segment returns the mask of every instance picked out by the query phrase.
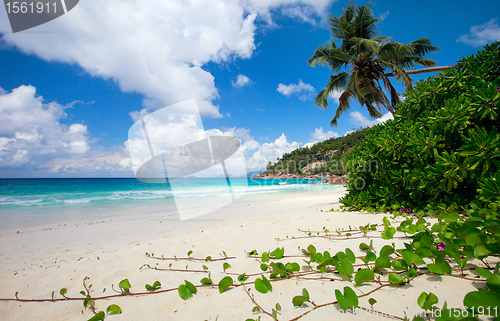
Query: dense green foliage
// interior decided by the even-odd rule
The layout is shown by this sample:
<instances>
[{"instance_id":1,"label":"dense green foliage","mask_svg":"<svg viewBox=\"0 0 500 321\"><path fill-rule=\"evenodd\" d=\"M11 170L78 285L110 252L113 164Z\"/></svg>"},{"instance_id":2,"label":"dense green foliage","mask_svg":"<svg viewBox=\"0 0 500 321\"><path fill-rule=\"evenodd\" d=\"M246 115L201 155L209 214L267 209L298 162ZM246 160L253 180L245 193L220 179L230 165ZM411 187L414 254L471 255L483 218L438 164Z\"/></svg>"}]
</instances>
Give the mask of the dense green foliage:
<instances>
[{"instance_id":1,"label":"dense green foliage","mask_svg":"<svg viewBox=\"0 0 500 321\"><path fill-rule=\"evenodd\" d=\"M354 209L382 210L406 207L422 209L433 209L456 204L457 209L462 212L475 200L486 204L500 199L500 123L498 115L500 104L500 41L487 46L475 56L470 56L459 61L457 67L418 83L415 89L408 91L405 95L405 102L398 105L398 111L394 119L371 129L361 145L353 149L346 158L351 161L364 163L375 160L379 163L377 169L360 167L350 175L349 193L342 200L343 204Z\"/></svg>"},{"instance_id":2,"label":"dense green foliage","mask_svg":"<svg viewBox=\"0 0 500 321\"><path fill-rule=\"evenodd\" d=\"M320 161L325 162L325 165L315 172L329 172L333 174L342 175L348 172L349 164L343 161L347 151L361 143L369 129L365 128L354 132L342 137L332 138L316 144L310 147L299 148L289 153L285 154L274 164L267 165L267 172L287 171L294 174L302 174L302 169L311 162Z\"/></svg>"}]
</instances>

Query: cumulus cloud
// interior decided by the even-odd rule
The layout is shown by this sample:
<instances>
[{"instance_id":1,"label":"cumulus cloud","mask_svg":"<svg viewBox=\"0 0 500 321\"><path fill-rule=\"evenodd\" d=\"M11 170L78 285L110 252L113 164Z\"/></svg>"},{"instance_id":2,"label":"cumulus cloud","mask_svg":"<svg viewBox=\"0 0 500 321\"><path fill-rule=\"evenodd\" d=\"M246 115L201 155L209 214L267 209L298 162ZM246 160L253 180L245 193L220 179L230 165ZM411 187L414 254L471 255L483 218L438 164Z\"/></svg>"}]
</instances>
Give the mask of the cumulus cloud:
<instances>
[{"instance_id":1,"label":"cumulus cloud","mask_svg":"<svg viewBox=\"0 0 500 321\"><path fill-rule=\"evenodd\" d=\"M213 75L202 67L209 62L219 63L236 59L250 58L255 48L256 18L272 23L272 13L288 12L290 6L300 6L302 14L296 14L294 18L309 21L314 15L325 16L332 0L248 0L244 1L210 0L187 1L181 0L144 0L110 1L88 0L82 2L68 14L29 31L17 34L3 33L2 40L28 54L34 54L47 61L56 61L78 65L91 75L114 80L124 92L137 92L146 96L142 104L149 109L157 109L186 99L197 98L202 114L221 118L218 107L211 102L218 97ZM5 11L0 10L0 30L10 29ZM53 31L41 33L36 30Z\"/></svg>"},{"instance_id":2,"label":"cumulus cloud","mask_svg":"<svg viewBox=\"0 0 500 321\"><path fill-rule=\"evenodd\" d=\"M299 96L300 99L303 100L309 99L313 94L314 96L315 91L314 87L309 84L306 84L301 81L303 80L298 80L300 81L296 84L284 85L286 84L280 83L278 86L277 91L286 96L295 95Z\"/></svg>"},{"instance_id":3,"label":"cumulus cloud","mask_svg":"<svg viewBox=\"0 0 500 321\"><path fill-rule=\"evenodd\" d=\"M390 13L390 11L388 10L383 13L379 15L380 20L381 19L385 19Z\"/></svg>"},{"instance_id":4,"label":"cumulus cloud","mask_svg":"<svg viewBox=\"0 0 500 321\"><path fill-rule=\"evenodd\" d=\"M35 87L22 85L8 93L0 89L0 168L33 167L52 158L62 156L70 157L84 154L89 150L87 126L75 123L68 126L59 121L66 116L63 106L56 102L44 103L42 96L37 96Z\"/></svg>"},{"instance_id":5,"label":"cumulus cloud","mask_svg":"<svg viewBox=\"0 0 500 321\"><path fill-rule=\"evenodd\" d=\"M243 87L247 85L249 85L253 82L246 76L241 74L239 75L238 76L236 82L233 82L233 86L238 87Z\"/></svg>"},{"instance_id":6,"label":"cumulus cloud","mask_svg":"<svg viewBox=\"0 0 500 321\"><path fill-rule=\"evenodd\" d=\"M340 135L338 133L331 131L324 132L322 127L318 128L317 127L313 133L311 133L311 140L316 141L323 141L333 137L340 137Z\"/></svg>"},{"instance_id":7,"label":"cumulus cloud","mask_svg":"<svg viewBox=\"0 0 500 321\"><path fill-rule=\"evenodd\" d=\"M364 116L358 111L355 111L350 113L350 120L352 124L364 127L371 127L375 125L383 123L393 118L392 114L389 112L385 114L381 117L377 119L371 120Z\"/></svg>"},{"instance_id":8,"label":"cumulus cloud","mask_svg":"<svg viewBox=\"0 0 500 321\"><path fill-rule=\"evenodd\" d=\"M318 128L315 128L315 131L311 133L311 142L305 144L301 147L308 148L310 148L316 144L323 141L333 137L341 137L338 133L331 131L324 132L322 127Z\"/></svg>"},{"instance_id":9,"label":"cumulus cloud","mask_svg":"<svg viewBox=\"0 0 500 321\"><path fill-rule=\"evenodd\" d=\"M458 38L456 42L462 42L470 45L476 47L485 45L491 43L495 41L500 40L500 28L497 19L495 18L481 25L472 26L469 33Z\"/></svg>"},{"instance_id":10,"label":"cumulus cloud","mask_svg":"<svg viewBox=\"0 0 500 321\"><path fill-rule=\"evenodd\" d=\"M292 151L300 147L301 143L297 142L288 142L286 137L283 132L282 135L274 141L270 143L259 144L255 151L250 151L246 154L248 155L247 162L247 169L250 171L261 170L265 169L269 161L274 162L283 155Z\"/></svg>"}]
</instances>

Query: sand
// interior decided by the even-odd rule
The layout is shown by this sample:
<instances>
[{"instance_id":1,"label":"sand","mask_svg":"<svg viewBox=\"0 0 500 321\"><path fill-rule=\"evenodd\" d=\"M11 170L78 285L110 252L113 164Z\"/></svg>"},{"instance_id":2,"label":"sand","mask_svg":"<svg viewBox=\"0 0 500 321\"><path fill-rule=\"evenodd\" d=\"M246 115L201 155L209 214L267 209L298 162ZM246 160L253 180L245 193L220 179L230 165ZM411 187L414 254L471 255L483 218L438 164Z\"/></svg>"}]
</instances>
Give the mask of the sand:
<instances>
[{"instance_id":1,"label":"sand","mask_svg":"<svg viewBox=\"0 0 500 321\"><path fill-rule=\"evenodd\" d=\"M127 278L132 286L131 292L145 292L144 285L160 280L162 289L176 288L187 280L196 285L209 273L163 271L140 268L145 264L159 268L186 269L202 270L202 265L208 266L213 281L217 282L227 275L223 270L223 262L230 263L229 273L261 273L257 259L247 257L246 252L256 249L260 253L280 247L285 247L285 255L301 255L299 250L313 243L318 250L335 253L349 247L359 256L365 253L357 249L360 242L370 242L365 239L334 241L323 238L292 238L306 235L297 229L321 230L325 227L332 230L382 222L383 214L328 211L340 208L339 198L345 193L344 189L286 194L282 193L244 196L229 206L191 221L180 222L176 217L163 214L160 207L145 213L130 213L105 217L101 220L61 223L0 232L0 298L13 298L16 290L20 299L36 299L51 298L52 291L60 299L59 290L67 287L67 297L83 297L79 292L83 290L82 279L88 275L87 284L93 284L91 295L95 297L114 294L121 280ZM253 304L242 287L231 288L221 295L216 287L202 287L190 300L182 300L176 291L148 295L120 297L96 301L96 310L104 310L111 304L118 304L124 312L120 315L108 316L106 320L242 320L262 316L262 320L273 320L268 315L252 313ZM470 281L446 276L420 276L409 285L401 287L387 287L360 299L360 306L369 307L368 298L374 298L379 302L374 306L379 310L403 316L404 310L410 315L419 310L416 300L422 291L435 293L440 299L439 308L446 299L449 307L463 307L463 295L481 286ZM252 285L248 286L259 304L269 312L278 302L283 309L278 315L278 320L290 320L311 308L294 308L291 303L294 296L300 295L303 288L307 288L312 301L318 305L335 301L334 290L353 285L349 282L322 280L305 280L292 278L272 283L273 291L266 294L258 293ZM0 320L88 320L93 314L79 301L47 302L0 302ZM375 314L342 315L338 310L338 305L330 305L306 315L300 320L329 320L337 318L388 320ZM168 257L186 257L189 250L192 258L219 258L226 254L237 259L210 262L181 260L165 261L148 258L145 253ZM401 247L404 239L390 240L374 239L375 250L394 241ZM358 294L366 293L378 285L373 283L355 289ZM300 257L282 258L282 262L298 262L303 268L307 267ZM333 278L339 275L327 274Z\"/></svg>"}]
</instances>

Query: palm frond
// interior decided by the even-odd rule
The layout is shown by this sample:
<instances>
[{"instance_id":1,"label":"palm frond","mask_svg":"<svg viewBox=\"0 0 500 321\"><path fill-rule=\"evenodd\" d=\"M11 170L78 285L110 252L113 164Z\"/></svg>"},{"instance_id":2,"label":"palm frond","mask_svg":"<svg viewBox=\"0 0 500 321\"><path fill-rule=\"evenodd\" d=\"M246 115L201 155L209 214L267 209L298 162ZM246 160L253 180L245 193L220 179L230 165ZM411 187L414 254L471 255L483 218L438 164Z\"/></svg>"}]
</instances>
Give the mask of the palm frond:
<instances>
[{"instance_id":1,"label":"palm frond","mask_svg":"<svg viewBox=\"0 0 500 321\"><path fill-rule=\"evenodd\" d=\"M407 45L413 46L414 50L413 55L420 57L424 56L425 54L432 53L436 53L439 51L439 47L432 45L430 40L427 37L421 38L414 41Z\"/></svg>"},{"instance_id":2,"label":"palm frond","mask_svg":"<svg viewBox=\"0 0 500 321\"><path fill-rule=\"evenodd\" d=\"M390 93L391 98L391 102L390 107L391 107L390 111L394 114L394 110L396 105L401 102L401 99L399 95L393 86L388 78L384 77L383 79L383 83Z\"/></svg>"},{"instance_id":3,"label":"palm frond","mask_svg":"<svg viewBox=\"0 0 500 321\"><path fill-rule=\"evenodd\" d=\"M396 64L389 63L385 62L381 62L382 65L387 68L390 68L395 75L396 73L397 80L401 80L405 86L405 90L411 89L412 87L413 82L412 78L408 75L404 69Z\"/></svg>"},{"instance_id":4,"label":"palm frond","mask_svg":"<svg viewBox=\"0 0 500 321\"><path fill-rule=\"evenodd\" d=\"M334 91L339 90L344 90L348 86L349 80L349 72L344 72L330 77L330 79L325 88L325 89L320 92L315 99L315 104L325 109L328 107L328 98Z\"/></svg>"},{"instance_id":5,"label":"palm frond","mask_svg":"<svg viewBox=\"0 0 500 321\"><path fill-rule=\"evenodd\" d=\"M342 66L346 66L352 62L352 58L340 49L336 47L333 41L327 46L319 46L316 50L314 54L308 61L309 65L313 67L317 64L324 65L328 65L333 72L338 71Z\"/></svg>"},{"instance_id":6,"label":"palm frond","mask_svg":"<svg viewBox=\"0 0 500 321\"><path fill-rule=\"evenodd\" d=\"M342 94L339 99L339 105L333 118L330 123L331 126L336 127L337 125L338 120L342 114L344 114L350 107L350 102L355 98L355 94L349 89L346 89Z\"/></svg>"}]
</instances>

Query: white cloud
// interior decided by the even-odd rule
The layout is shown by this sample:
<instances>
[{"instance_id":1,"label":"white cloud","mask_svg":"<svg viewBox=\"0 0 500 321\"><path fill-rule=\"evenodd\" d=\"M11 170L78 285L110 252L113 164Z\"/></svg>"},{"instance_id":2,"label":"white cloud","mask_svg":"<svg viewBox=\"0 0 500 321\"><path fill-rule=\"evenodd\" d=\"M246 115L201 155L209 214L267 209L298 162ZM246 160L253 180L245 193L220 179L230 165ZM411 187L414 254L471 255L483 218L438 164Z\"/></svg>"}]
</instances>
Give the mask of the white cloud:
<instances>
[{"instance_id":1,"label":"white cloud","mask_svg":"<svg viewBox=\"0 0 500 321\"><path fill-rule=\"evenodd\" d=\"M277 158L281 158L281 156L292 151L296 149L301 145L297 142L288 142L286 137L283 132L282 135L273 142L269 143L259 144L253 144L253 150L250 149L246 152L247 168L250 171L264 170L269 162L276 163Z\"/></svg>"},{"instance_id":2,"label":"white cloud","mask_svg":"<svg viewBox=\"0 0 500 321\"><path fill-rule=\"evenodd\" d=\"M323 127L319 127L321 128L316 128L314 132L312 133L311 134L311 140L314 141L318 141L320 142L326 140L330 138L335 137L335 138L341 136L337 133L332 131L323 132Z\"/></svg>"},{"instance_id":3,"label":"white cloud","mask_svg":"<svg viewBox=\"0 0 500 321\"><path fill-rule=\"evenodd\" d=\"M385 19L390 13L390 11L388 10L383 13L379 15L380 20L381 19Z\"/></svg>"},{"instance_id":4,"label":"white cloud","mask_svg":"<svg viewBox=\"0 0 500 321\"><path fill-rule=\"evenodd\" d=\"M33 168L46 161L58 157L71 157L85 154L89 149L88 139L89 135L86 125L78 124L64 125L59 121L66 116L64 111L65 107L55 102L44 104L42 96L37 96L35 87L29 86L21 86L8 93L0 89L0 168Z\"/></svg>"},{"instance_id":5,"label":"white cloud","mask_svg":"<svg viewBox=\"0 0 500 321\"><path fill-rule=\"evenodd\" d=\"M337 133L332 131L323 132L323 127L319 127L321 128L315 128L315 131L311 133L311 142L307 143L302 146L304 148L310 148L316 144L323 141L333 137L339 137L341 136Z\"/></svg>"},{"instance_id":6,"label":"white cloud","mask_svg":"<svg viewBox=\"0 0 500 321\"><path fill-rule=\"evenodd\" d=\"M334 101L338 106L339 102L339 99L343 92L342 90L335 90L330 93L329 97L334 99Z\"/></svg>"},{"instance_id":7,"label":"white cloud","mask_svg":"<svg viewBox=\"0 0 500 321\"><path fill-rule=\"evenodd\" d=\"M239 76L238 74L237 81L235 82L233 82L233 86L238 87L243 87L247 85L249 85L253 82L246 76L241 74Z\"/></svg>"},{"instance_id":8,"label":"white cloud","mask_svg":"<svg viewBox=\"0 0 500 321\"><path fill-rule=\"evenodd\" d=\"M296 84L284 85L286 84L280 83L278 86L277 91L286 96L289 96L293 94L299 96L300 100L305 100L311 97L315 92L315 91L314 87L309 84L306 84L301 81L303 80L298 80L300 81Z\"/></svg>"},{"instance_id":9,"label":"white cloud","mask_svg":"<svg viewBox=\"0 0 500 321\"><path fill-rule=\"evenodd\" d=\"M463 35L456 41L458 42L462 42L470 45L475 47L479 46L483 46L498 40L500 40L500 28L497 19L493 19L488 22L481 25L471 26L469 34Z\"/></svg>"},{"instance_id":10,"label":"white cloud","mask_svg":"<svg viewBox=\"0 0 500 321\"><path fill-rule=\"evenodd\" d=\"M348 131L343 135L344 137L349 135L355 132L356 131Z\"/></svg>"},{"instance_id":11,"label":"white cloud","mask_svg":"<svg viewBox=\"0 0 500 321\"><path fill-rule=\"evenodd\" d=\"M383 123L390 119L393 119L393 115L389 112L385 114L381 117L377 119L371 120L364 116L358 111L355 111L350 113L350 120L352 124L364 127L371 127L375 125Z\"/></svg>"},{"instance_id":12,"label":"white cloud","mask_svg":"<svg viewBox=\"0 0 500 321\"><path fill-rule=\"evenodd\" d=\"M57 61L81 66L90 75L114 80L124 92L137 92L146 96L142 104L149 109L157 109L187 99L196 98L203 114L221 118L218 107L211 102L218 97L213 75L201 67L210 62L219 63L236 59L250 58L255 48L256 17L272 23L272 15L290 11L290 6L300 6L302 14L295 14L295 18L311 22L315 15L325 17L332 0L195 0L191 1L177 0L138 0L116 1L82 0L75 9L61 17L36 28L16 34L3 33L2 40L28 54L33 54L47 61ZM10 29L5 11L0 9L0 30Z\"/></svg>"}]
</instances>

